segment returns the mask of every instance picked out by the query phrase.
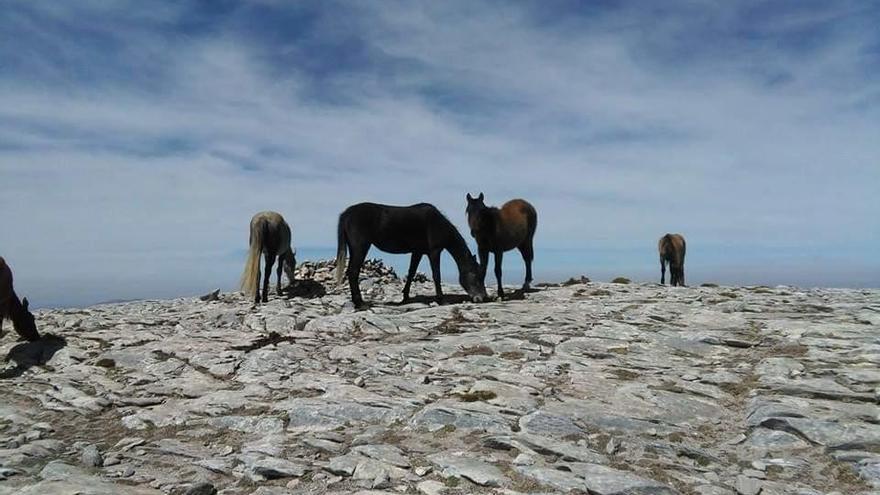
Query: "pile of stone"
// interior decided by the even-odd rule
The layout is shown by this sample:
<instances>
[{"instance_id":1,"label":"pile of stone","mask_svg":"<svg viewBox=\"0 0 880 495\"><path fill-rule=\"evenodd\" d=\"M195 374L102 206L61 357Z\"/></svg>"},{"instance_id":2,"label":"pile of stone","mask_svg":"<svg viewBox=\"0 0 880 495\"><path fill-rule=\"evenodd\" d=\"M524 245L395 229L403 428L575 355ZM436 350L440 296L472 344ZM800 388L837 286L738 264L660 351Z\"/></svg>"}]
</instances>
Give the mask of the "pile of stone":
<instances>
[{"instance_id":1,"label":"pile of stone","mask_svg":"<svg viewBox=\"0 0 880 495\"><path fill-rule=\"evenodd\" d=\"M324 284L333 282L335 278L336 262L332 260L306 261L297 264L296 271L296 278L300 280L312 280ZM370 259L365 261L360 274L361 279L371 279L376 283L391 283L399 281L400 279L393 268L384 264L382 260L378 259ZM417 273L413 280L417 282L424 282L428 280L426 276L421 273Z\"/></svg>"}]
</instances>

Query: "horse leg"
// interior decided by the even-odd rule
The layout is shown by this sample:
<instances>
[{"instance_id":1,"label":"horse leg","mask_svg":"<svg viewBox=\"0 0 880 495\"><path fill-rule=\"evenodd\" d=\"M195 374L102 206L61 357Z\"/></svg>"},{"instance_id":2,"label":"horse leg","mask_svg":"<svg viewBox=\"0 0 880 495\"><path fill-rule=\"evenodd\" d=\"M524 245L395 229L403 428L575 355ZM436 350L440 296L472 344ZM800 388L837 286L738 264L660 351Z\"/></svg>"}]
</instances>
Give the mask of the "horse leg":
<instances>
[{"instance_id":1,"label":"horse leg","mask_svg":"<svg viewBox=\"0 0 880 495\"><path fill-rule=\"evenodd\" d=\"M434 282L438 305L443 303L443 295L441 285L440 260L441 252L440 250L434 250L428 254L432 271L432 275Z\"/></svg>"},{"instance_id":2,"label":"horse leg","mask_svg":"<svg viewBox=\"0 0 880 495\"><path fill-rule=\"evenodd\" d=\"M421 259L423 255L420 253L416 253L414 252L411 257L410 264L403 292L403 303L406 303L409 299L409 293L412 280L415 274Z\"/></svg>"},{"instance_id":3,"label":"horse leg","mask_svg":"<svg viewBox=\"0 0 880 495\"><path fill-rule=\"evenodd\" d=\"M665 285L665 281L666 265L663 259L661 258L660 262L661 268L661 285Z\"/></svg>"},{"instance_id":4,"label":"horse leg","mask_svg":"<svg viewBox=\"0 0 880 495\"><path fill-rule=\"evenodd\" d=\"M489 256L489 250L485 248L480 247L478 248L479 258L479 276L481 281L485 284L485 279L487 271Z\"/></svg>"},{"instance_id":5,"label":"horse leg","mask_svg":"<svg viewBox=\"0 0 880 495\"><path fill-rule=\"evenodd\" d=\"M254 284L255 287L254 302L255 305L259 305L261 300L260 293L260 285L261 275L259 259L256 264L257 266L256 274L254 276L256 280Z\"/></svg>"},{"instance_id":6,"label":"horse leg","mask_svg":"<svg viewBox=\"0 0 880 495\"><path fill-rule=\"evenodd\" d=\"M523 292L530 290L530 284L533 280L532 275L532 263L534 255L531 239L519 247L521 253L525 264L526 271L524 284L522 288Z\"/></svg>"},{"instance_id":7,"label":"horse leg","mask_svg":"<svg viewBox=\"0 0 880 495\"><path fill-rule=\"evenodd\" d=\"M370 246L368 243L365 247L357 247L349 245L350 258L347 272L352 299L352 301L357 308L363 308L364 302L359 287L359 274Z\"/></svg>"},{"instance_id":8,"label":"horse leg","mask_svg":"<svg viewBox=\"0 0 880 495\"><path fill-rule=\"evenodd\" d=\"M277 275L277 292L279 296L283 296L282 289L282 272L284 264L284 254L278 258L278 265L276 269Z\"/></svg>"},{"instance_id":9,"label":"horse leg","mask_svg":"<svg viewBox=\"0 0 880 495\"><path fill-rule=\"evenodd\" d=\"M272 267L275 262L276 255L274 254L267 253L265 259L265 272L263 275L264 277L262 289L262 302L264 303L268 302L268 292L271 275L272 271Z\"/></svg>"},{"instance_id":10,"label":"horse leg","mask_svg":"<svg viewBox=\"0 0 880 495\"><path fill-rule=\"evenodd\" d=\"M494 252L494 262L495 266L494 271L496 276L498 288L498 297L501 298L503 297L502 274L502 269L503 251L499 250Z\"/></svg>"},{"instance_id":11,"label":"horse leg","mask_svg":"<svg viewBox=\"0 0 880 495\"><path fill-rule=\"evenodd\" d=\"M678 285L681 286L685 286L684 272L683 265L680 264L677 268L678 274L677 281L678 279Z\"/></svg>"}]
</instances>

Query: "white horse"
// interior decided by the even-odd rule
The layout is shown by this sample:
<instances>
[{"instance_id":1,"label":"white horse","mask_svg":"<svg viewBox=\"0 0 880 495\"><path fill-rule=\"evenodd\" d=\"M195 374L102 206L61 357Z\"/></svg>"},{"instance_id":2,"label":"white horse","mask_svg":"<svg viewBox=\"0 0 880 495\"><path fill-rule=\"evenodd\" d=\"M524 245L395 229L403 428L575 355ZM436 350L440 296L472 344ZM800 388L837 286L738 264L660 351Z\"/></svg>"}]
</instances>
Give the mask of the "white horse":
<instances>
[{"instance_id":1,"label":"white horse","mask_svg":"<svg viewBox=\"0 0 880 495\"><path fill-rule=\"evenodd\" d=\"M258 289L260 274L260 255L265 254L265 271L262 292L262 302L268 302L268 291L272 268L276 261L276 257L280 258L277 270L278 290L280 296L282 292L281 282L282 268L292 285L295 278L296 251L291 245L291 229L282 216L278 212L266 211L255 214L250 223L250 235L248 256L241 279L241 288L245 295L254 296L255 305L260 303L261 298Z\"/></svg>"}]
</instances>

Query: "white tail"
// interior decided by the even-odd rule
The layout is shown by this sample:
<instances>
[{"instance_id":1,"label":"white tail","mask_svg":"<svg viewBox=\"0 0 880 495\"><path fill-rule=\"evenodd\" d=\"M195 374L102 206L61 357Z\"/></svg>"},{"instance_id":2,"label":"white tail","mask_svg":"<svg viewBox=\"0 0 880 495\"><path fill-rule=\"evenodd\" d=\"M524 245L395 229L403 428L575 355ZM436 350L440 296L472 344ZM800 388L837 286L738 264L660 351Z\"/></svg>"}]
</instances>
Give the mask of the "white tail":
<instances>
[{"instance_id":1,"label":"white tail","mask_svg":"<svg viewBox=\"0 0 880 495\"><path fill-rule=\"evenodd\" d=\"M259 265L263 244L263 239L264 223L260 221L259 225L252 225L250 236L250 243L248 255L243 273L241 277L240 286L243 293L248 296L253 296L257 292L259 281L260 269Z\"/></svg>"},{"instance_id":2,"label":"white tail","mask_svg":"<svg viewBox=\"0 0 880 495\"><path fill-rule=\"evenodd\" d=\"M347 248L342 216L340 216L338 227L338 242L336 262L336 271L335 276L337 286L342 283L345 276L347 260Z\"/></svg>"}]
</instances>

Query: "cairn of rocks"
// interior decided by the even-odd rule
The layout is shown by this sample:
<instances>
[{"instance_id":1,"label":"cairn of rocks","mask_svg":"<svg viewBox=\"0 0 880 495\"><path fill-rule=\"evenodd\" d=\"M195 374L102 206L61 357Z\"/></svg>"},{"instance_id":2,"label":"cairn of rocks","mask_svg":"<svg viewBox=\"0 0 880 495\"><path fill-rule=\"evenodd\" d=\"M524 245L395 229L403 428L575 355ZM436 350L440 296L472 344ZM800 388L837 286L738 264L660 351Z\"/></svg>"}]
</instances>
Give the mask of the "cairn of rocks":
<instances>
[{"instance_id":1,"label":"cairn of rocks","mask_svg":"<svg viewBox=\"0 0 880 495\"><path fill-rule=\"evenodd\" d=\"M332 259L327 260L311 261L305 261L297 264L296 271L296 278L300 280L306 279L325 284L333 283L335 279L336 262ZM365 279L372 279L374 283L378 283L385 284L400 281L400 278L392 267L388 266L380 259L379 258L366 260L361 270L360 278ZM414 278L413 282L426 282L429 280L427 276L421 272L417 272Z\"/></svg>"}]
</instances>

